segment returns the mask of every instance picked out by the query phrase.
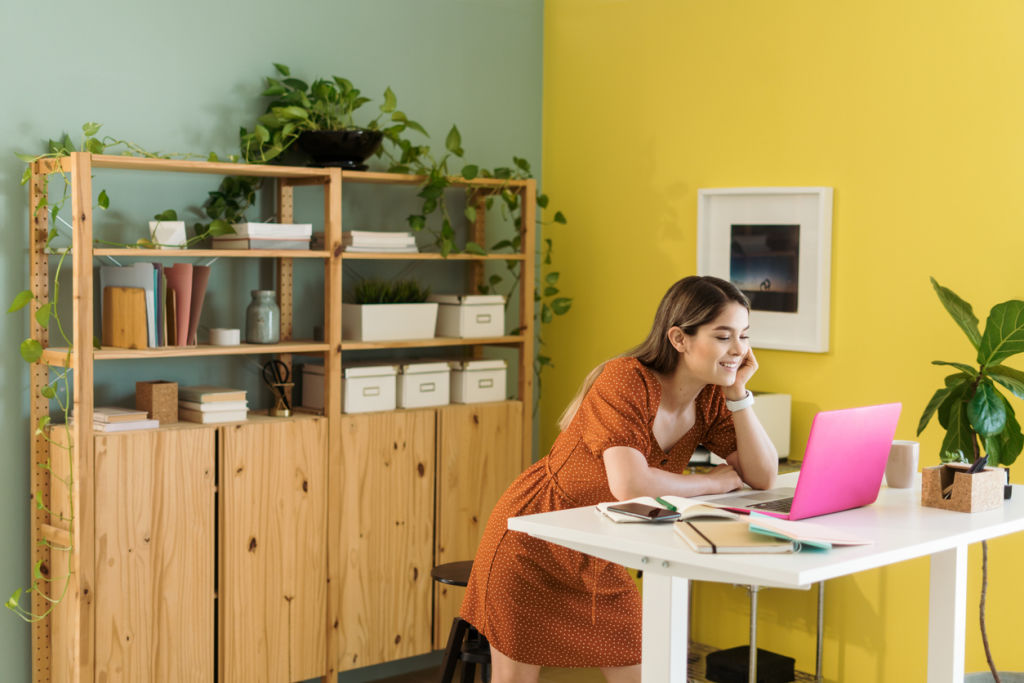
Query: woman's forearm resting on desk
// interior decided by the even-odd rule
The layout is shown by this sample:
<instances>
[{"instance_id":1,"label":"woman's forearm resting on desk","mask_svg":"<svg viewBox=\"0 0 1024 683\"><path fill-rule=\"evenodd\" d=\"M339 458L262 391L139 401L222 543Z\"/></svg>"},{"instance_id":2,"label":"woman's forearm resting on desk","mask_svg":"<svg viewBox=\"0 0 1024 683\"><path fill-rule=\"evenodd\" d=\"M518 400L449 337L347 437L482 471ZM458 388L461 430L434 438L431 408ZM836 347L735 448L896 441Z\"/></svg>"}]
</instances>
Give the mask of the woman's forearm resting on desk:
<instances>
[{"instance_id":1,"label":"woman's forearm resting on desk","mask_svg":"<svg viewBox=\"0 0 1024 683\"><path fill-rule=\"evenodd\" d=\"M687 497L726 492L739 488L742 484L739 474L730 465L722 465L705 474L678 474L648 466L646 459L640 451L627 447L615 447L605 450L603 456L611 492L619 501L642 496L650 496L668 494Z\"/></svg>"},{"instance_id":2,"label":"woman's forearm resting on desk","mask_svg":"<svg viewBox=\"0 0 1024 683\"><path fill-rule=\"evenodd\" d=\"M733 418L737 447L737 451L727 456L726 461L736 470L743 481L755 489L768 489L774 486L778 470L778 456L777 451L751 407L733 412Z\"/></svg>"}]
</instances>

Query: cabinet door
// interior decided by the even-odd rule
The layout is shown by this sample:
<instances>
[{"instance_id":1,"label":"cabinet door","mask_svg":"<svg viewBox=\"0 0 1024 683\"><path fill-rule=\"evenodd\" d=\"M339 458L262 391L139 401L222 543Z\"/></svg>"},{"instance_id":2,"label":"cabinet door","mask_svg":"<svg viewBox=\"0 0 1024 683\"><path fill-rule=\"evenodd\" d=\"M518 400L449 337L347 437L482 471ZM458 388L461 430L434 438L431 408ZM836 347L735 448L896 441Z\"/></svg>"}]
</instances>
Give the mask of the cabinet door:
<instances>
[{"instance_id":1,"label":"cabinet door","mask_svg":"<svg viewBox=\"0 0 1024 683\"><path fill-rule=\"evenodd\" d=\"M96 681L112 682L214 681L214 590L215 432L212 428L184 428L95 436L95 533L96 545L95 626Z\"/></svg>"},{"instance_id":2,"label":"cabinet door","mask_svg":"<svg viewBox=\"0 0 1024 683\"><path fill-rule=\"evenodd\" d=\"M490 513L501 494L521 472L523 425L523 404L517 400L498 403L452 405L439 409L437 463L436 564L473 559ZM449 629L462 601L464 588L435 584L434 647L438 649L445 647Z\"/></svg>"},{"instance_id":3,"label":"cabinet door","mask_svg":"<svg viewBox=\"0 0 1024 683\"><path fill-rule=\"evenodd\" d=\"M343 495L336 503L343 506L340 545L342 551L339 644L339 671L430 652L431 646L431 569L433 533L435 411L420 410L351 415L342 417Z\"/></svg>"},{"instance_id":4,"label":"cabinet door","mask_svg":"<svg viewBox=\"0 0 1024 683\"><path fill-rule=\"evenodd\" d=\"M265 681L271 683L310 679L324 674L326 667L326 474L327 420L301 416L290 419L261 419L222 428L220 455L220 561L218 590L220 647L218 661L220 683Z\"/></svg>"}]
</instances>

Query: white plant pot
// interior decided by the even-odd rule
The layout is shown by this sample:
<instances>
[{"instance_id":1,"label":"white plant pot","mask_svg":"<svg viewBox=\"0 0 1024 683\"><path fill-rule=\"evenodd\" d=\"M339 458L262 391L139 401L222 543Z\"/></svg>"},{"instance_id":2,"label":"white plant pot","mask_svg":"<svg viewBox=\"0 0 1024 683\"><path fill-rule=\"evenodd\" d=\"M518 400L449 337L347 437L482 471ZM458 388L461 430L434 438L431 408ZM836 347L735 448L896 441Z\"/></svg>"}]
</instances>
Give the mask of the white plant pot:
<instances>
[{"instance_id":1,"label":"white plant pot","mask_svg":"<svg viewBox=\"0 0 1024 683\"><path fill-rule=\"evenodd\" d=\"M406 303L404 304L342 304L342 335L344 340L365 341L395 341L434 338L438 311L438 303Z\"/></svg>"},{"instance_id":2,"label":"white plant pot","mask_svg":"<svg viewBox=\"0 0 1024 683\"><path fill-rule=\"evenodd\" d=\"M158 248L184 248L187 241L185 225L185 221L158 221L154 220L149 222L150 236L151 241L158 244Z\"/></svg>"}]
</instances>

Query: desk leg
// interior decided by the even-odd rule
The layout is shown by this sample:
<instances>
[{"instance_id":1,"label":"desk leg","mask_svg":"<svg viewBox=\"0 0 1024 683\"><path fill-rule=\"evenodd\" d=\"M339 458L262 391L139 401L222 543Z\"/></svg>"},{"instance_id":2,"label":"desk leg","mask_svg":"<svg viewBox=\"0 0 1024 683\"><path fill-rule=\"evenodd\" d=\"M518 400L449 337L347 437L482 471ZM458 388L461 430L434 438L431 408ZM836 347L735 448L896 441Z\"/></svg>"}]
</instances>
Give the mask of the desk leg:
<instances>
[{"instance_id":1,"label":"desk leg","mask_svg":"<svg viewBox=\"0 0 1024 683\"><path fill-rule=\"evenodd\" d=\"M927 678L928 683L963 683L965 660L965 640L967 577L967 546L959 546L952 549L932 554L930 560L930 574L928 663Z\"/></svg>"},{"instance_id":2,"label":"desk leg","mask_svg":"<svg viewBox=\"0 0 1024 683\"><path fill-rule=\"evenodd\" d=\"M642 683L686 683L687 677L688 622L688 579L660 574L645 569L643 578Z\"/></svg>"}]
</instances>

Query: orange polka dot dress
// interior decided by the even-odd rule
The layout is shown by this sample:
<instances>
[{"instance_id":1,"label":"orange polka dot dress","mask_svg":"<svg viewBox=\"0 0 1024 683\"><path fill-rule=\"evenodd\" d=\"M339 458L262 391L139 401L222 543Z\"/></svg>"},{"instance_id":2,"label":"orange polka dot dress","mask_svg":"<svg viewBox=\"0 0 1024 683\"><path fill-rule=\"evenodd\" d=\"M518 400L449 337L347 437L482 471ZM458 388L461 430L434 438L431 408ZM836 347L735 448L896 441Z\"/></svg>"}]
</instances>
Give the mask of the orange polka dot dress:
<instances>
[{"instance_id":1,"label":"orange polka dot dress","mask_svg":"<svg viewBox=\"0 0 1024 683\"><path fill-rule=\"evenodd\" d=\"M634 358L622 357L609 360L582 402L574 419L556 440L550 453L521 474L502 496L490 516L474 564L461 609L461 616L483 633L498 651L522 663L561 667L608 667L633 665L641 662L641 604L638 590L624 567L507 529L507 520L511 517L596 504L613 500L602 458L606 448L628 446L644 453L650 466L677 473L682 472L699 443L716 453L726 455L736 451L733 421L720 388L710 384L697 396L695 425L667 452L662 452L651 430L662 393L657 376Z\"/></svg>"}]
</instances>

